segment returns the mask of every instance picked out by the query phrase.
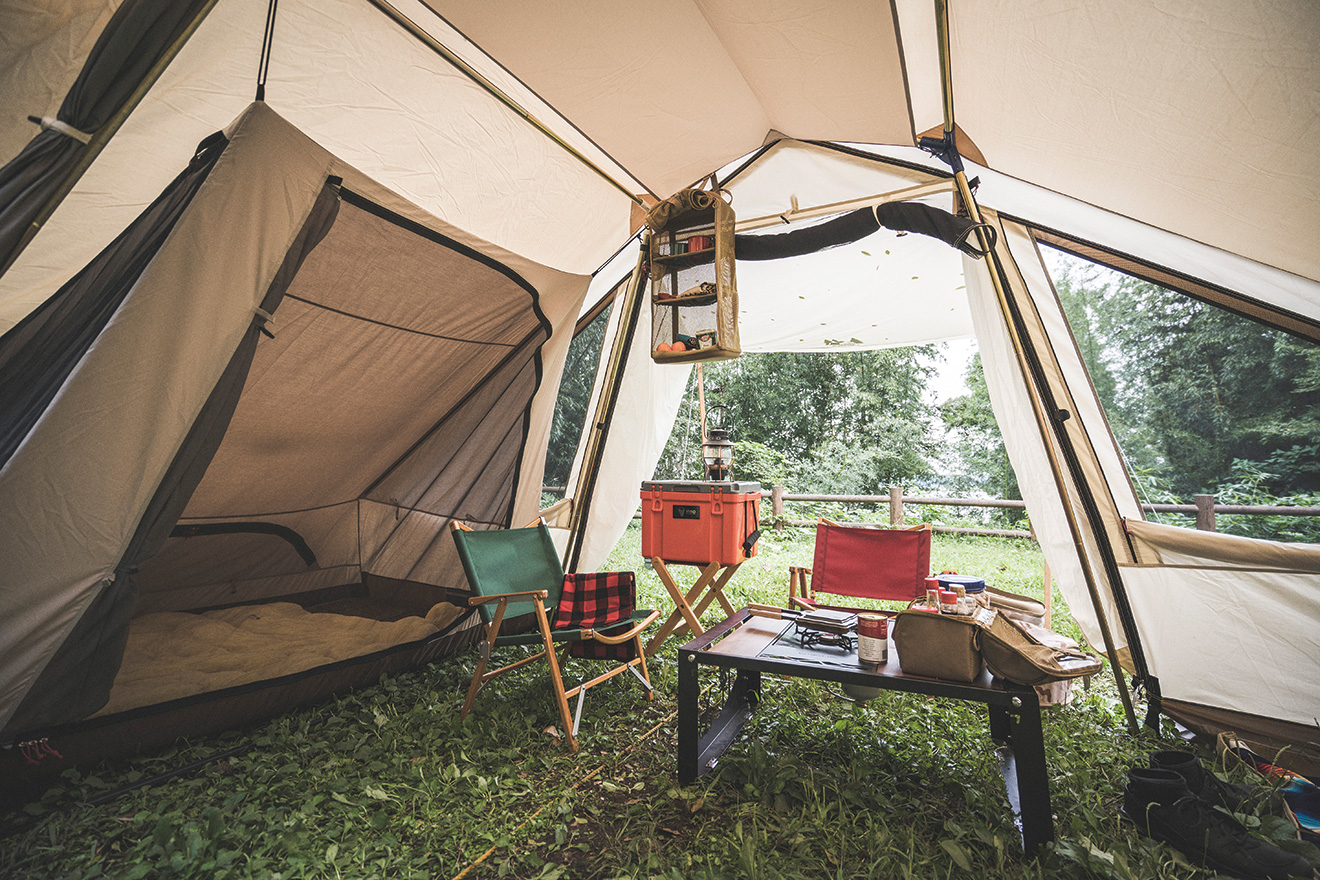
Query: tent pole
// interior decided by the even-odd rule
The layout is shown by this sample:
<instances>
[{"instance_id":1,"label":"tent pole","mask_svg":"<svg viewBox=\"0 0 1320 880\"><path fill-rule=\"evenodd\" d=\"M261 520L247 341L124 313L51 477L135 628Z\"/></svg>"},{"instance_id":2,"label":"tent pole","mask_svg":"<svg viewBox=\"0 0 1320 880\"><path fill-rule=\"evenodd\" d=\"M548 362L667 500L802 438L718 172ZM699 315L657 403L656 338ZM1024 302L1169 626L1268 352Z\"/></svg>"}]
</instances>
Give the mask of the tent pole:
<instances>
[{"instance_id":1,"label":"tent pole","mask_svg":"<svg viewBox=\"0 0 1320 880\"><path fill-rule=\"evenodd\" d=\"M704 381L702 369L702 362L696 363L699 407L701 436L703 444L708 439L706 424L706 408L704 390Z\"/></svg>"},{"instance_id":2,"label":"tent pole","mask_svg":"<svg viewBox=\"0 0 1320 880\"><path fill-rule=\"evenodd\" d=\"M59 187L50 195L10 253L1 257L0 276L9 269L68 195L108 142L112 138L215 6L218 0L208 0L197 12L175 39L163 52L116 111L93 134L81 151L77 161L67 172Z\"/></svg>"},{"instance_id":3,"label":"tent pole","mask_svg":"<svg viewBox=\"0 0 1320 880\"><path fill-rule=\"evenodd\" d=\"M958 194L971 220L977 224L976 233L987 255L989 274L1002 317L1010 337L1053 478L1063 503L1063 508L1110 663L1125 711L1129 732L1136 735L1139 726L1092 569L1080 526L1069 499L1066 480L1055 450L1050 429L1043 412L1039 389L1035 387L1025 352L1025 344L1019 333L999 270L999 261L956 149L953 94L947 0L935 0L941 73L946 157L952 166Z\"/></svg>"},{"instance_id":4,"label":"tent pole","mask_svg":"<svg viewBox=\"0 0 1320 880\"><path fill-rule=\"evenodd\" d=\"M625 294L617 304L621 310L618 328L611 349L610 358L593 418L588 428L590 432L576 484L575 499L570 516L569 536L563 562L566 571L575 571L580 557L590 500L595 484L609 423L620 386L633 334L637 326L642 289L645 283L642 273L649 247L649 232L643 236L636 264Z\"/></svg>"},{"instance_id":5,"label":"tent pole","mask_svg":"<svg viewBox=\"0 0 1320 880\"><path fill-rule=\"evenodd\" d=\"M1063 508L1088 591L1123 705L1130 733L1136 734L1139 726L1094 576L1079 523L1070 501L1066 483L1043 412L1039 395L1030 380L1031 374L1025 361L1024 346L1012 317L1007 295L995 266L987 266L997 299L1031 403L1031 409L1047 455L1051 472L1063 503ZM955 174L960 194L973 222L980 224L984 222L963 170L959 169ZM991 261L997 263L997 255L990 250L992 244L984 226L979 226L976 232Z\"/></svg>"}]
</instances>

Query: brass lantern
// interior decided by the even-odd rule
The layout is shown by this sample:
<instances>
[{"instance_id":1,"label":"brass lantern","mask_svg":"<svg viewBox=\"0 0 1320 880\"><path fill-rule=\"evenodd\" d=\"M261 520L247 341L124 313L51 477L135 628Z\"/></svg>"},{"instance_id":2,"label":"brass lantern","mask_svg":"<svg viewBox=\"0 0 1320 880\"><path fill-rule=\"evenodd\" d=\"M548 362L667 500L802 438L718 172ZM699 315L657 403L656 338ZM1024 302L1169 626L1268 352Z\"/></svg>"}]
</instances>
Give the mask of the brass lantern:
<instances>
[{"instance_id":1,"label":"brass lantern","mask_svg":"<svg viewBox=\"0 0 1320 880\"><path fill-rule=\"evenodd\" d=\"M733 444L728 438L728 430L724 428L710 428L702 446L702 454L706 472L706 481L717 482L729 481L731 477L731 468L733 460Z\"/></svg>"}]
</instances>

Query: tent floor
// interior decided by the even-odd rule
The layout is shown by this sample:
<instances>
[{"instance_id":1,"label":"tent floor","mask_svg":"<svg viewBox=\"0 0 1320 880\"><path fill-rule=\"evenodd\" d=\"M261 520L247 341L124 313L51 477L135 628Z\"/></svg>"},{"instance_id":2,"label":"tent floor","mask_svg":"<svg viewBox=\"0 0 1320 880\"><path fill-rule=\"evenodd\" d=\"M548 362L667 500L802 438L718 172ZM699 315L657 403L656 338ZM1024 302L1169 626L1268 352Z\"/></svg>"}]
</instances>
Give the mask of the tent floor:
<instances>
[{"instance_id":1,"label":"tent floor","mask_svg":"<svg viewBox=\"0 0 1320 880\"><path fill-rule=\"evenodd\" d=\"M49 748L24 750L19 744L0 750L0 777L7 781L0 789L0 809L8 809L40 796L50 780L69 767L85 767L104 760L122 758L163 748L181 737L196 737L248 726L295 709L323 701L330 696L374 683L383 675L402 672L455 652L478 641L482 632L477 615L467 612L439 631L425 637L307 669L103 715L23 736L23 741L44 741ZM313 605L310 610L343 614L378 621L418 616L406 606L368 596L351 596ZM34 764L27 753L42 752Z\"/></svg>"}]
</instances>

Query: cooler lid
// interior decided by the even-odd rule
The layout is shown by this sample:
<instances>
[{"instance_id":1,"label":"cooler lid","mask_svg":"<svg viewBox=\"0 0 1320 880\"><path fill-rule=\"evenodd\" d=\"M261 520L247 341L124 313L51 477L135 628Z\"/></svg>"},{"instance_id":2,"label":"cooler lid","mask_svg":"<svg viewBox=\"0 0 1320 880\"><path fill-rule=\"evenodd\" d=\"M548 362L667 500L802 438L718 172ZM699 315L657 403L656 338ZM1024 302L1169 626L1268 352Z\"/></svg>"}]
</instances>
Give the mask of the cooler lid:
<instances>
[{"instance_id":1,"label":"cooler lid","mask_svg":"<svg viewBox=\"0 0 1320 880\"><path fill-rule=\"evenodd\" d=\"M662 491L690 494L710 495L713 491L719 494L760 494L762 490L760 483L751 481L724 481L720 482L698 481L642 481L641 488L643 492Z\"/></svg>"}]
</instances>

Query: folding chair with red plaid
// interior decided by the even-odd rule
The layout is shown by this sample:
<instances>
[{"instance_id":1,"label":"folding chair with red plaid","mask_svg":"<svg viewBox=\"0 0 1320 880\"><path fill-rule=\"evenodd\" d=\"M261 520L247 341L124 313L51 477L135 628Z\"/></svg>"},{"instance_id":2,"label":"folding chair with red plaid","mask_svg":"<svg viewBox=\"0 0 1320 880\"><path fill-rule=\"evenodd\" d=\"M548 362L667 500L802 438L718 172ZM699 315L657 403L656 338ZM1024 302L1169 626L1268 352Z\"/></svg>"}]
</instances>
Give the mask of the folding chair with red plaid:
<instances>
[{"instance_id":1,"label":"folding chair with red plaid","mask_svg":"<svg viewBox=\"0 0 1320 880\"><path fill-rule=\"evenodd\" d=\"M635 610L635 580L633 572L564 574L546 525L538 520L533 526L517 529L476 531L454 520L451 530L472 591L468 604L477 606L485 624L486 636L461 715L465 719L471 710L478 692L489 679L545 657L549 665L557 707L572 750L578 752L577 735L586 690L628 670L642 683L648 700L655 699L641 643L641 633L659 617L660 611ZM570 655L581 658L623 661L603 674L566 691L561 672L562 661ZM495 647L542 644L542 651L487 673L487 666ZM503 623L519 619L536 627L530 631L515 626L513 632L500 634ZM577 695L576 711L570 716L567 700ZM557 658L554 643L565 643L563 654Z\"/></svg>"}]
</instances>

